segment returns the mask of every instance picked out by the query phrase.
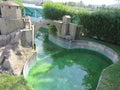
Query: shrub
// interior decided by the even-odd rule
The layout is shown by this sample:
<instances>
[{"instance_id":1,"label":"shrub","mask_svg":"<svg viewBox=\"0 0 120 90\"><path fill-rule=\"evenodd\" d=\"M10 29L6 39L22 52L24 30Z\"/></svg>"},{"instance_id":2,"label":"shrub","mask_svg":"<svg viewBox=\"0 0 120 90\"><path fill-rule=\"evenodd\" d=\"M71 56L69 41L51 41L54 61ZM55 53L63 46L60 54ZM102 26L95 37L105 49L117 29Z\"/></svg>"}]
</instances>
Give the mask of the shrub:
<instances>
[{"instance_id":1,"label":"shrub","mask_svg":"<svg viewBox=\"0 0 120 90\"><path fill-rule=\"evenodd\" d=\"M119 9L106 9L104 10L97 11L95 12L90 14L86 13L82 14L84 13L78 15L79 17L79 24L82 24L86 29L87 27L88 33L88 34L91 38L91 36L93 37L97 37L97 39L103 40L108 42L120 44L120 14Z\"/></svg>"},{"instance_id":2,"label":"shrub","mask_svg":"<svg viewBox=\"0 0 120 90\"><path fill-rule=\"evenodd\" d=\"M47 3L44 3L43 8L43 12L46 19L57 20L63 19L61 18L65 15L68 15L73 16L75 14L75 10L61 3L45 2Z\"/></svg>"},{"instance_id":3,"label":"shrub","mask_svg":"<svg viewBox=\"0 0 120 90\"><path fill-rule=\"evenodd\" d=\"M0 90L33 90L32 87L29 86L23 77L24 76L14 76L7 74L0 74Z\"/></svg>"},{"instance_id":4,"label":"shrub","mask_svg":"<svg viewBox=\"0 0 120 90\"><path fill-rule=\"evenodd\" d=\"M83 8L78 9L80 10L76 10L76 12L74 16L71 18L73 19L72 22L76 24L80 24L81 25L81 23L80 23L82 18L80 17L87 15L89 15L90 14L88 10ZM84 17L84 19L85 19L85 18Z\"/></svg>"},{"instance_id":5,"label":"shrub","mask_svg":"<svg viewBox=\"0 0 120 90\"><path fill-rule=\"evenodd\" d=\"M52 24L50 24L49 27L50 31L49 31L51 34L56 36L57 34L57 28Z\"/></svg>"}]
</instances>

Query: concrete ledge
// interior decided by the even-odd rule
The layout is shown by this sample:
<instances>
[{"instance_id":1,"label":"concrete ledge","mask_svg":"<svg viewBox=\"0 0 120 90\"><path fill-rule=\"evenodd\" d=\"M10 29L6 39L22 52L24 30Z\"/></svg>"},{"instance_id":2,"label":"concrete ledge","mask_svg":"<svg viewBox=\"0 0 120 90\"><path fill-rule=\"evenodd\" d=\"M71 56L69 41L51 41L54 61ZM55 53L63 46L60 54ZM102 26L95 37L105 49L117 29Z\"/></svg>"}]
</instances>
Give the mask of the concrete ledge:
<instances>
[{"instance_id":1,"label":"concrete ledge","mask_svg":"<svg viewBox=\"0 0 120 90\"><path fill-rule=\"evenodd\" d=\"M100 85L100 83L102 79L104 71L108 68L108 67L104 69L103 69L101 73L101 75L98 82L96 89L97 90L98 90L98 89Z\"/></svg>"},{"instance_id":2,"label":"concrete ledge","mask_svg":"<svg viewBox=\"0 0 120 90\"><path fill-rule=\"evenodd\" d=\"M36 62L36 52L34 53L33 54L30 58L30 59L27 60L24 66L23 71L23 75L25 79L27 78L29 71L35 64Z\"/></svg>"},{"instance_id":3,"label":"concrete ledge","mask_svg":"<svg viewBox=\"0 0 120 90\"><path fill-rule=\"evenodd\" d=\"M115 63L119 61L119 57L117 53L115 51L108 47L99 43L94 42L90 41L80 40L74 41L70 42L72 41L67 41L58 37L56 37L52 35L49 34L49 40L58 45L64 48L71 49L80 48L92 50L100 53L104 55L110 59L110 61L111 59L113 63Z\"/></svg>"}]
</instances>

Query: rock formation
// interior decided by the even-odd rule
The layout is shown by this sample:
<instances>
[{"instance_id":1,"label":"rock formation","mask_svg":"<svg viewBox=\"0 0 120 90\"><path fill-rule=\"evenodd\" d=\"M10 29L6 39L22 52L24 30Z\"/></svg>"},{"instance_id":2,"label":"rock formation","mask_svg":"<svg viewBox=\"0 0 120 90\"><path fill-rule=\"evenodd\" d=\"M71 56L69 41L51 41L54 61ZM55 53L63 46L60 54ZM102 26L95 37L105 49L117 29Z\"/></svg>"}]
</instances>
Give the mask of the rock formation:
<instances>
[{"instance_id":1,"label":"rock formation","mask_svg":"<svg viewBox=\"0 0 120 90\"><path fill-rule=\"evenodd\" d=\"M27 56L28 56L30 55L26 53L31 53L32 48L30 48L30 46L26 46L29 47L29 48L26 48L26 49L21 45L21 41L22 35L24 32L25 31L19 30L16 31L11 33L7 35L0 35L0 48L1 46L0 51L0 67L2 68L0 68L2 71L6 71L12 74L17 75L21 74L22 70L22 69L27 58ZM31 51L29 52L27 52L24 50L28 49L28 51ZM27 45L29 45L28 43Z\"/></svg>"}]
</instances>

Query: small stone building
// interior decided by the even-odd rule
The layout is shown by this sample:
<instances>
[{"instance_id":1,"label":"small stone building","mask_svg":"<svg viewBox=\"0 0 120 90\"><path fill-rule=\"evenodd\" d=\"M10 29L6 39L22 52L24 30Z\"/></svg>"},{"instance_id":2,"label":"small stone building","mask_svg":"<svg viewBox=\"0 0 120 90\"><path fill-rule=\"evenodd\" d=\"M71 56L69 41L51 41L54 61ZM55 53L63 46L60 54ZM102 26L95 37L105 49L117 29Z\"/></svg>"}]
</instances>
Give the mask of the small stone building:
<instances>
[{"instance_id":1,"label":"small stone building","mask_svg":"<svg viewBox=\"0 0 120 90\"><path fill-rule=\"evenodd\" d=\"M0 4L1 10L0 26L0 34L5 35L10 33L18 29L20 29L24 28L24 20L22 19L21 8L20 6L12 1L6 1Z\"/></svg>"}]
</instances>

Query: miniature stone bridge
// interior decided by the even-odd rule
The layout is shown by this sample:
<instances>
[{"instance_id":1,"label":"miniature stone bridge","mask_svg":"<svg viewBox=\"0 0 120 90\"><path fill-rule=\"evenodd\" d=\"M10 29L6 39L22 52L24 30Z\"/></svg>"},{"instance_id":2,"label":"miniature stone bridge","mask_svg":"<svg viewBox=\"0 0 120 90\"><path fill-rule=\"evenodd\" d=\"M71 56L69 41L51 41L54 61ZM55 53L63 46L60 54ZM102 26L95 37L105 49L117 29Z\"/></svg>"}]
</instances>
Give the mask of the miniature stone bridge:
<instances>
[{"instance_id":1,"label":"miniature stone bridge","mask_svg":"<svg viewBox=\"0 0 120 90\"><path fill-rule=\"evenodd\" d=\"M66 14L63 18L63 20L56 20L58 21L54 20L44 20L37 22L34 23L35 28L35 32L36 32L40 29L39 28L45 25L52 24L56 27L57 31L57 36L63 38L71 40L74 40L76 35L77 29L77 25L72 23L71 22L71 17L67 15Z\"/></svg>"},{"instance_id":2,"label":"miniature stone bridge","mask_svg":"<svg viewBox=\"0 0 120 90\"><path fill-rule=\"evenodd\" d=\"M62 27L62 21L50 20L42 20L38 22L34 22L35 30L34 28L35 32L36 33L39 29L39 28L45 25L53 24L57 29L57 34L59 34Z\"/></svg>"}]
</instances>

